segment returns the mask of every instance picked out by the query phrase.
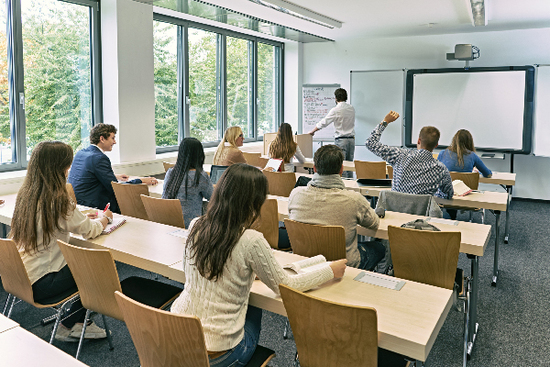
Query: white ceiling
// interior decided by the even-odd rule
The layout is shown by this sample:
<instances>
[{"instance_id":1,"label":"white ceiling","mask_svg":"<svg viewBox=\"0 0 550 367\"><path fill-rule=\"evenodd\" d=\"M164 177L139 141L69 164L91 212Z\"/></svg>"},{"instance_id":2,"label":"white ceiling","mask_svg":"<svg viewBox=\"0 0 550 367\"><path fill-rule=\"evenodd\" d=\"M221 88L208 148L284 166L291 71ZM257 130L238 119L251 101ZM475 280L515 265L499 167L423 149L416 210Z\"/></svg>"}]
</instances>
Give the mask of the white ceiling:
<instances>
[{"instance_id":1,"label":"white ceiling","mask_svg":"<svg viewBox=\"0 0 550 367\"><path fill-rule=\"evenodd\" d=\"M468 13L467 0L322 0L287 0L302 7L343 22L342 28L329 29L261 6L246 0L205 0L208 2L279 24L335 40L352 37L387 36L403 36L437 34L477 32L550 27L550 0L485 0L488 16L488 25L484 27L473 27Z\"/></svg>"}]
</instances>

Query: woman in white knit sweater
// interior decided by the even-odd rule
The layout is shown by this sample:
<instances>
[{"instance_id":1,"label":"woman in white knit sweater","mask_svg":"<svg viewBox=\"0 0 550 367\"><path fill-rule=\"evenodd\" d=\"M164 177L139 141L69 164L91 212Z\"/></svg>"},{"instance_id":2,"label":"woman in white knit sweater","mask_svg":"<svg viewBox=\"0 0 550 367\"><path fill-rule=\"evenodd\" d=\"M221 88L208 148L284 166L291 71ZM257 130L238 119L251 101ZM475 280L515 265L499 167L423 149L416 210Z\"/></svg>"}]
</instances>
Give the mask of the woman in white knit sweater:
<instances>
[{"instance_id":1,"label":"woman in white knit sweater","mask_svg":"<svg viewBox=\"0 0 550 367\"><path fill-rule=\"evenodd\" d=\"M205 215L194 220L190 226L190 231L184 252L184 271L186 275L185 289L172 306L172 312L195 315L201 320L211 366L244 366L250 360L258 342L261 325L261 310L248 305L249 294L255 275L277 294L279 284L284 284L300 290L310 289L336 277L343 277L346 260L336 261L314 272L291 276L286 273L274 258L271 248L261 233L249 228L259 216L268 191L267 180L260 170L245 164L234 164L227 169L216 186Z\"/></svg>"}]
</instances>

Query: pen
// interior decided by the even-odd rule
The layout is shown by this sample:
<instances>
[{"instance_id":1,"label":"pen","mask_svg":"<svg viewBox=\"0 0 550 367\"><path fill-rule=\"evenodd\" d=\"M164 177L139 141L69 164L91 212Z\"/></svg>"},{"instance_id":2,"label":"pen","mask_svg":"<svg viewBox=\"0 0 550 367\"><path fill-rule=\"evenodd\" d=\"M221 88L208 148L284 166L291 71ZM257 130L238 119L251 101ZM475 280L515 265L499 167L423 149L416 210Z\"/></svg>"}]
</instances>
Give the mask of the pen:
<instances>
[{"instance_id":1,"label":"pen","mask_svg":"<svg viewBox=\"0 0 550 367\"><path fill-rule=\"evenodd\" d=\"M103 212L104 213L108 210L110 206L110 202L108 203L107 204Z\"/></svg>"}]
</instances>

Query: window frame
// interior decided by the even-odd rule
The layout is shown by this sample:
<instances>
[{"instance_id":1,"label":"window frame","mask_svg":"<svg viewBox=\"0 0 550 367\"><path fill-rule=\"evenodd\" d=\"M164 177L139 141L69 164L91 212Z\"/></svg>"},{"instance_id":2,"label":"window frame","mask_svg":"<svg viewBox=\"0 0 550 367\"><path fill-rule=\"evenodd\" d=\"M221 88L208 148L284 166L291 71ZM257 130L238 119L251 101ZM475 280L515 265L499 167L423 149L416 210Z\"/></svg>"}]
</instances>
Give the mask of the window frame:
<instances>
[{"instance_id":1,"label":"window frame","mask_svg":"<svg viewBox=\"0 0 550 367\"><path fill-rule=\"evenodd\" d=\"M0 164L0 172L5 172L26 169L28 165L27 155L25 101L24 67L23 56L23 31L21 5L21 0L6 0L6 29L8 66L9 108L12 144L12 158L13 162ZM91 126L103 122L101 58L100 7L98 0L55 0L61 2L88 7L90 41L90 66Z\"/></svg>"},{"instance_id":2,"label":"window frame","mask_svg":"<svg viewBox=\"0 0 550 367\"><path fill-rule=\"evenodd\" d=\"M253 128L253 137L245 138L245 142L263 141L263 135L258 135L258 43L268 44L274 47L274 52L277 59L275 91L277 96L275 116L276 126L281 125L284 114L284 86L283 82L284 60L284 43L271 40L188 20L181 19L158 13L153 13L153 21L169 23L178 26L178 34L183 35L177 41L178 63L177 67L178 77L178 144L185 137L190 136L189 95L189 28L211 32L217 34L216 73L216 111L218 131L218 141L202 142L204 147L216 147L223 137L224 132L228 126L227 115L227 36L251 41L253 51L248 53L252 63L252 74L249 80L249 86L251 90L248 113L252 120L250 124ZM156 147L156 154L177 151L178 145L169 146Z\"/></svg>"}]
</instances>

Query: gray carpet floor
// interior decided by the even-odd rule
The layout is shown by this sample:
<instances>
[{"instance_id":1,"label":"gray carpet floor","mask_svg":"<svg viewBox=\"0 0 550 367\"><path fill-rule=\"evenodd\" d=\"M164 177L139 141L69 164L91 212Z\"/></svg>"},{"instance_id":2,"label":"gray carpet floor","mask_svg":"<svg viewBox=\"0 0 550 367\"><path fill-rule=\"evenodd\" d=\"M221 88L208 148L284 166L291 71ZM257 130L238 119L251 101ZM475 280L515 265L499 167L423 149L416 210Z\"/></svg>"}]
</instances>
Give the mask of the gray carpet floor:
<instances>
[{"instance_id":1,"label":"gray carpet floor","mask_svg":"<svg viewBox=\"0 0 550 367\"><path fill-rule=\"evenodd\" d=\"M550 321L550 273L549 269L550 259L549 249L550 229L550 203L513 200L510 213L511 227L509 244L501 244L500 267L501 271L497 288L490 285L493 265L494 237L490 240L485 256L480 259L480 278L478 316L480 327L472 358L467 365L471 367L506 366L550 366L550 345L549 341ZM110 352L106 340L85 341L80 360L89 365L100 367L139 366L139 359L125 325L117 320L107 319L112 331L115 349ZM438 336L427 361L428 366L454 367L462 365L463 314L452 309ZM274 349L277 355L270 365L279 367L291 366L295 352L295 346L292 336L287 340L281 339L286 318L264 311L262 322L261 344ZM51 314L51 310L37 310L23 302L15 306L12 316L21 326L45 340L49 337L53 325L41 326L40 319ZM152 276L148 272L123 264L117 264L121 279L131 275ZM76 343L54 342L55 346L73 355L76 351ZM458 264L469 274L470 262L462 253ZM0 307L3 307L7 295L0 286ZM496 218L489 213L486 218L487 224L494 224ZM96 315L97 324L102 325L101 318ZM500 223L504 227L503 215ZM467 218L461 214L458 219ZM501 231L501 241L505 234Z\"/></svg>"}]
</instances>

